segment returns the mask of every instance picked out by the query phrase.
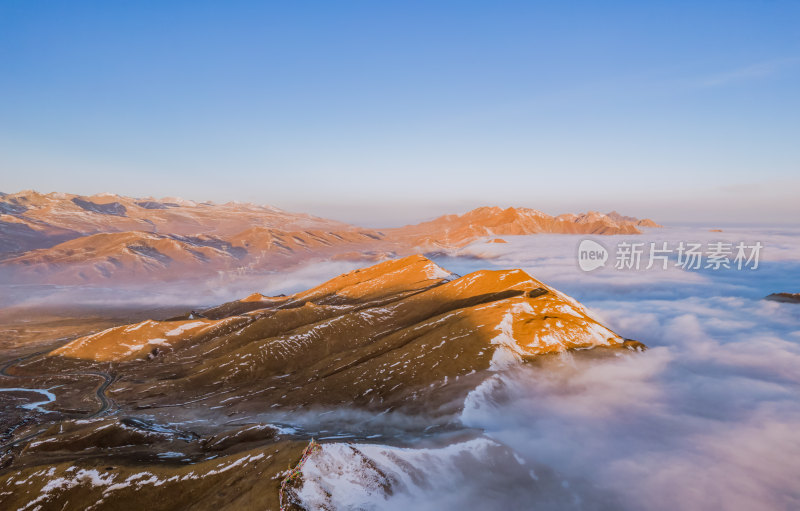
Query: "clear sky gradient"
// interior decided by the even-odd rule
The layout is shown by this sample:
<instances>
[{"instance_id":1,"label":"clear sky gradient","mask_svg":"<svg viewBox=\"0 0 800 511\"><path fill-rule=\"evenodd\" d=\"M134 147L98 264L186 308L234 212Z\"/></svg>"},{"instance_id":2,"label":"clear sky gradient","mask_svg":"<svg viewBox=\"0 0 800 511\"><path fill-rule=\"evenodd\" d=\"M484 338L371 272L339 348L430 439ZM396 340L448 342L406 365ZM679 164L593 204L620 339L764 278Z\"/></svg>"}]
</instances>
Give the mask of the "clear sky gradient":
<instances>
[{"instance_id":1,"label":"clear sky gradient","mask_svg":"<svg viewBox=\"0 0 800 511\"><path fill-rule=\"evenodd\" d=\"M89 194L108 191L133 196L179 196L199 200L237 200L271 204L372 226L398 224L481 205L528 206L554 214L596 208L670 221L797 222L800 203L800 1L613 2L378 2L374 1L298 2L51 2L0 0L0 192L31 189Z\"/></svg>"}]
</instances>

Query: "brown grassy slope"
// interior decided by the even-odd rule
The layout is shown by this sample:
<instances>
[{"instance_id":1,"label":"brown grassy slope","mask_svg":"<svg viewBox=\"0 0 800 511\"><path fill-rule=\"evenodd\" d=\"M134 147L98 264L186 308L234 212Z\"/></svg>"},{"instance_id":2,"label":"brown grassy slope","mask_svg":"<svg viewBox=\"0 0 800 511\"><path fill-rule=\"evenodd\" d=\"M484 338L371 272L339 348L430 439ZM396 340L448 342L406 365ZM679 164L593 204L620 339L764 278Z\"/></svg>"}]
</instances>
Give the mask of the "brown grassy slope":
<instances>
[{"instance_id":1,"label":"brown grassy slope","mask_svg":"<svg viewBox=\"0 0 800 511\"><path fill-rule=\"evenodd\" d=\"M284 440L237 453L192 464L163 462L137 463L132 455L130 460L124 458L71 460L42 465L34 465L0 474L0 508L7 509L104 509L119 511L148 509L154 511L183 509L215 511L253 509L278 510L278 494L282 472L295 463L306 445L305 441Z\"/></svg>"},{"instance_id":2,"label":"brown grassy slope","mask_svg":"<svg viewBox=\"0 0 800 511\"><path fill-rule=\"evenodd\" d=\"M474 373L502 367L532 357L577 348L622 347L624 340L597 322L577 303L519 270L480 271L451 281L448 273L423 256L410 256L346 274L305 292L288 297L263 299L257 296L206 311L207 318L166 322L149 322L114 328L101 334L79 339L50 354L54 357L118 362L121 377L110 391L116 400L140 407L158 406L166 400L186 400L201 395L225 395L227 402L289 408L326 404L351 403L370 408L406 405L411 398Z\"/></svg>"}]
</instances>

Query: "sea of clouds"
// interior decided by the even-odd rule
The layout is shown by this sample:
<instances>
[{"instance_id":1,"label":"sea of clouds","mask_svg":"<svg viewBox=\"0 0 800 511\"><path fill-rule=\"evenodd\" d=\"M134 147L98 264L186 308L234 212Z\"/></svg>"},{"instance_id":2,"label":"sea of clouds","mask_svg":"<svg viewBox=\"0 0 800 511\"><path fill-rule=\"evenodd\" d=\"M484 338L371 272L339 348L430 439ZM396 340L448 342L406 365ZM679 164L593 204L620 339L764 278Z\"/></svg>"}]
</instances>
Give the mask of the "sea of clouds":
<instances>
[{"instance_id":1,"label":"sea of clouds","mask_svg":"<svg viewBox=\"0 0 800 511\"><path fill-rule=\"evenodd\" d=\"M281 271L270 271L241 275L204 276L197 278L164 283L145 280L140 284L133 283L119 284L112 281L106 286L98 285L66 285L10 284L0 274L0 308L20 308L27 309L37 307L61 309L68 306L94 311L99 307L137 309L154 307L198 309L215 306L228 301L237 300L256 292L274 296L282 293L289 294L310 288L341 274L365 266L364 261L342 261L322 261Z\"/></svg>"},{"instance_id":2,"label":"sea of clouds","mask_svg":"<svg viewBox=\"0 0 800 511\"><path fill-rule=\"evenodd\" d=\"M507 244L488 244L481 240L453 254L436 258L442 266L462 274L481 268L519 268L578 299L620 335L646 343L651 349L643 353L600 359L569 355L497 374L470 394L460 420L464 426L483 432L478 438L435 448L416 449L377 445L330 444L308 469L302 497L308 505L327 505L333 509L500 510L510 509L641 510L800 510L800 305L767 301L762 297L774 292L800 292L800 231L787 228L733 228L721 233L687 227L648 230L642 237L593 237L610 250L619 242L739 241L763 243L758 269L685 271L670 264L669 269L617 270L609 267L589 273L579 270L576 257L581 237L552 235L506 237Z\"/></svg>"}]
</instances>

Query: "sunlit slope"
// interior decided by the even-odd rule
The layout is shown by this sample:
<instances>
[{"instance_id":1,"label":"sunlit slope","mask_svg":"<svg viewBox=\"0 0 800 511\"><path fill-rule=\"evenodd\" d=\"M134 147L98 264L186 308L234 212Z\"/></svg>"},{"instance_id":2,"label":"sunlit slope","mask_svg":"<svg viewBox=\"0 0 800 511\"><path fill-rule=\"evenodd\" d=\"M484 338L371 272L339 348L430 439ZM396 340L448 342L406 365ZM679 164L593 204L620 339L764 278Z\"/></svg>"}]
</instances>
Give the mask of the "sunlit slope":
<instances>
[{"instance_id":1,"label":"sunlit slope","mask_svg":"<svg viewBox=\"0 0 800 511\"><path fill-rule=\"evenodd\" d=\"M434 250L438 248L463 246L481 237L500 235L524 235L544 233L573 234L641 234L637 226L656 226L650 219L641 221L632 217L625 217L613 212L607 215L596 212L580 214L565 214L554 217L530 208L516 208L482 207L470 211L462 215L446 215L427 222L386 230L387 236L427 250Z\"/></svg>"},{"instance_id":2,"label":"sunlit slope","mask_svg":"<svg viewBox=\"0 0 800 511\"><path fill-rule=\"evenodd\" d=\"M117 401L134 400L138 406L156 406L165 399L187 399L193 396L224 393L228 404L262 401L275 408L351 402L368 407L393 406L487 369L497 370L536 356L579 348L622 347L626 341L593 319L581 305L519 270L481 271L457 278L420 255L389 261L342 275L312 289L287 297L253 296L206 311L199 318L162 322L150 321L113 329L73 341L50 354L54 356L120 363L121 376L111 392Z\"/></svg>"},{"instance_id":3,"label":"sunlit slope","mask_svg":"<svg viewBox=\"0 0 800 511\"><path fill-rule=\"evenodd\" d=\"M216 276L221 273L244 274L263 268L285 268L316 258L335 257L355 252L366 258L370 254L365 249L374 244L379 236L370 231L283 231L278 229L252 228L227 238L204 234L193 236L153 233L140 231L93 234L70 240L45 249L31 250L23 254L0 262L0 270L7 270L9 280L22 282L45 281L50 284L92 284L109 283L118 284L157 280L166 281Z\"/></svg>"},{"instance_id":4,"label":"sunlit slope","mask_svg":"<svg viewBox=\"0 0 800 511\"><path fill-rule=\"evenodd\" d=\"M52 352L53 355L59 355L67 357L89 359L97 361L117 361L138 359L144 356L152 358L162 349L173 348L182 341L206 335L211 336L222 334L226 325L229 330L242 323L241 319L235 317L224 320L216 321L204 319L166 322L149 320L136 324L108 329L76 340Z\"/></svg>"},{"instance_id":5,"label":"sunlit slope","mask_svg":"<svg viewBox=\"0 0 800 511\"><path fill-rule=\"evenodd\" d=\"M59 241L88 234L133 231L193 236L202 233L221 235L233 235L252 227L279 228L285 230L315 229L346 230L353 227L343 223L304 214L287 212L271 206L232 202L221 204L206 202L201 203L177 198L132 198L109 193L90 196L61 193L42 194L31 190L0 196L0 242L8 233L10 241L24 240L6 248L10 251L51 246ZM13 237L17 230L26 235ZM6 230L5 226L15 227L16 231Z\"/></svg>"}]
</instances>

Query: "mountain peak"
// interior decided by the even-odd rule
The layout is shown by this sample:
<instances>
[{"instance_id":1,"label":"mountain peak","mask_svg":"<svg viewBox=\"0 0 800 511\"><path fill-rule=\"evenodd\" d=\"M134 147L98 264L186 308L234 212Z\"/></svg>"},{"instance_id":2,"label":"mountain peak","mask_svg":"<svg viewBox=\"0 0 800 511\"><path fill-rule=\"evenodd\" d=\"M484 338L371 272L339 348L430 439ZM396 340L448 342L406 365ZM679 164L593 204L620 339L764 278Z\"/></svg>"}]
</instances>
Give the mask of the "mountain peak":
<instances>
[{"instance_id":1,"label":"mountain peak","mask_svg":"<svg viewBox=\"0 0 800 511\"><path fill-rule=\"evenodd\" d=\"M191 353L212 339L220 338L216 357L241 359L240 351L251 341L256 349L267 339L277 336L282 340L273 344L283 360L282 349L296 351L293 367L303 360L312 365L335 344L346 359L348 350L363 351L361 358L370 353L380 357L391 352L376 347L387 342L402 352L412 349L435 359L445 355L407 344L421 334L425 340L423 344L442 343L442 339L459 339L461 331L472 339L466 346L460 341L449 341L456 350L468 349L471 355L459 361L466 369L502 369L510 363L545 353L595 346L622 347L625 341L595 321L580 304L520 270L480 270L460 278L419 254L390 260L343 274L308 290L286 297L269 297L256 293L238 301L168 321L147 321L113 328L75 340L54 351L49 355L100 361L141 361L155 353ZM209 362L208 370L218 371L230 365ZM217 375L213 381L230 381L232 375ZM257 370L272 371L271 362ZM399 352L382 363L390 365ZM225 342L233 334L237 341ZM194 392L194 384L183 390Z\"/></svg>"},{"instance_id":2,"label":"mountain peak","mask_svg":"<svg viewBox=\"0 0 800 511\"><path fill-rule=\"evenodd\" d=\"M385 261L366 268L358 269L334 278L325 283L297 295L295 299L299 301L318 300L333 302L349 299L368 299L395 293L408 292L432 286L453 278L454 276L423 255L416 254L407 257Z\"/></svg>"}]
</instances>

